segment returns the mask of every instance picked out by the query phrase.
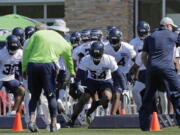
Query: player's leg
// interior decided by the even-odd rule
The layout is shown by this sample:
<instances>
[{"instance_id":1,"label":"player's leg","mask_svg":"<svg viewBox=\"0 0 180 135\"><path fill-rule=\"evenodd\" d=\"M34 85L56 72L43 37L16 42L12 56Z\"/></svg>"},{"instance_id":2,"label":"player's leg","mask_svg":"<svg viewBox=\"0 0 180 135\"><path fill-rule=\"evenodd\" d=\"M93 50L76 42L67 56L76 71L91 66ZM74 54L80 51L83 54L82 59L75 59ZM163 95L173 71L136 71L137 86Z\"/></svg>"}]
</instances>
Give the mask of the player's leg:
<instances>
[{"instance_id":1,"label":"player's leg","mask_svg":"<svg viewBox=\"0 0 180 135\"><path fill-rule=\"evenodd\" d=\"M109 101L111 101L112 97L112 92L113 86L111 80L106 80L108 81L99 81L98 80L97 85L92 85L94 86L98 86L96 87L98 90L99 95L100 94L99 96L99 100L97 101L94 100L92 103L91 107L87 112L87 117L91 117L90 116L96 109L99 105L102 105L105 110L108 106Z\"/></svg>"},{"instance_id":2,"label":"player's leg","mask_svg":"<svg viewBox=\"0 0 180 135\"><path fill-rule=\"evenodd\" d=\"M76 120L78 116L81 112L82 111L84 106L89 100L91 96L89 93L84 93L84 95L83 93L79 99L78 98L78 103L74 106L73 113L71 117L71 122L69 126L73 126L75 122L75 120Z\"/></svg>"},{"instance_id":3,"label":"player's leg","mask_svg":"<svg viewBox=\"0 0 180 135\"><path fill-rule=\"evenodd\" d=\"M132 90L133 97L135 102L137 106L137 110L139 110L142 104L142 100L141 91L144 90L145 86L146 85L138 81L136 81L134 86Z\"/></svg>"},{"instance_id":4,"label":"player's leg","mask_svg":"<svg viewBox=\"0 0 180 135\"><path fill-rule=\"evenodd\" d=\"M12 92L14 95L15 102L13 107L12 109L12 113L13 111L16 112L20 112L21 104L24 98L25 90L21 83L17 80L10 80L12 81L8 81L4 83L4 85L9 92Z\"/></svg>"},{"instance_id":5,"label":"player's leg","mask_svg":"<svg viewBox=\"0 0 180 135\"><path fill-rule=\"evenodd\" d=\"M29 90L25 90L24 102L25 110L25 121L27 125L30 119L29 116L29 105L30 97L30 93L27 91Z\"/></svg>"},{"instance_id":6,"label":"player's leg","mask_svg":"<svg viewBox=\"0 0 180 135\"><path fill-rule=\"evenodd\" d=\"M162 114L168 114L168 103L167 96L166 92L161 91L157 91L159 92L157 93L160 98L160 102L161 110Z\"/></svg>"},{"instance_id":7,"label":"player's leg","mask_svg":"<svg viewBox=\"0 0 180 135\"><path fill-rule=\"evenodd\" d=\"M104 109L107 109L109 101L110 102L112 98L112 93L111 89L107 88L102 92L101 97L99 101L99 104L103 106Z\"/></svg>"},{"instance_id":8,"label":"player's leg","mask_svg":"<svg viewBox=\"0 0 180 135\"><path fill-rule=\"evenodd\" d=\"M113 93L112 103L111 114L112 115L116 115L117 111L119 110L120 104L121 93L116 92L118 93Z\"/></svg>"},{"instance_id":9,"label":"player's leg","mask_svg":"<svg viewBox=\"0 0 180 135\"><path fill-rule=\"evenodd\" d=\"M178 125L180 125L180 81L178 76L176 72L174 71L176 70L169 69L165 69L167 70L163 70L164 76L167 81L168 85L169 83L170 88L167 92L168 96L169 95L174 108L174 112L176 113L176 117Z\"/></svg>"},{"instance_id":10,"label":"player's leg","mask_svg":"<svg viewBox=\"0 0 180 135\"><path fill-rule=\"evenodd\" d=\"M86 115L88 117L95 111L93 110L97 110L96 109L100 104L99 103L99 99L97 99L98 92L96 91L99 90L102 84L99 83L99 81L90 79L89 80L88 78L87 83L88 90L91 95L93 101L92 102L91 107L87 110Z\"/></svg>"}]
</instances>

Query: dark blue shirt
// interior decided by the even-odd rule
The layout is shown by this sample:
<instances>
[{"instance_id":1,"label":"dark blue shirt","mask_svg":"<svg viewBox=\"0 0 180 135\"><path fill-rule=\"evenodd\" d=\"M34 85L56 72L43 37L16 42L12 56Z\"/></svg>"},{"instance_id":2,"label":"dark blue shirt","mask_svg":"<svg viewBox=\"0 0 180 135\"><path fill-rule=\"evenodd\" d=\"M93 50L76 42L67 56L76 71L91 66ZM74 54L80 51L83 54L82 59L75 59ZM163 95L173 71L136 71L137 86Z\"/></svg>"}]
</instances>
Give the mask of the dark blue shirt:
<instances>
[{"instance_id":1,"label":"dark blue shirt","mask_svg":"<svg viewBox=\"0 0 180 135\"><path fill-rule=\"evenodd\" d=\"M180 43L180 38L177 34L166 29L160 29L153 32L153 33L144 40L144 44L143 51L148 53L149 54L148 59L147 67L152 68L152 67L157 68L174 68L173 58L174 48L176 44L176 43Z\"/></svg>"}]
</instances>

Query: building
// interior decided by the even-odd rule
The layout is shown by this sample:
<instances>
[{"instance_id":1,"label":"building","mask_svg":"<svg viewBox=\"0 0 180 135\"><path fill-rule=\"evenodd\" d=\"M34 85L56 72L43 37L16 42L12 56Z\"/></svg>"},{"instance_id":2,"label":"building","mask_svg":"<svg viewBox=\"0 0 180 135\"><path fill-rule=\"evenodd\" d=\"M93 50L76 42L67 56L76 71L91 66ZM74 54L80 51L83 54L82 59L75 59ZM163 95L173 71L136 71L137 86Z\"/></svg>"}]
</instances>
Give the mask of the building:
<instances>
[{"instance_id":1,"label":"building","mask_svg":"<svg viewBox=\"0 0 180 135\"><path fill-rule=\"evenodd\" d=\"M136 25L139 20L144 20L150 23L151 27L154 28L159 26L160 19L165 16L171 16L175 21L175 23L180 25L180 0L0 0L0 15L3 15L11 13L15 13L30 17L37 20L51 25L55 18L64 18L67 22L68 27L73 31L77 30L81 30L85 28L90 28L99 27L105 30L107 25L114 25L119 27L124 34L124 40L129 41L132 37L136 35Z\"/></svg>"}]
</instances>

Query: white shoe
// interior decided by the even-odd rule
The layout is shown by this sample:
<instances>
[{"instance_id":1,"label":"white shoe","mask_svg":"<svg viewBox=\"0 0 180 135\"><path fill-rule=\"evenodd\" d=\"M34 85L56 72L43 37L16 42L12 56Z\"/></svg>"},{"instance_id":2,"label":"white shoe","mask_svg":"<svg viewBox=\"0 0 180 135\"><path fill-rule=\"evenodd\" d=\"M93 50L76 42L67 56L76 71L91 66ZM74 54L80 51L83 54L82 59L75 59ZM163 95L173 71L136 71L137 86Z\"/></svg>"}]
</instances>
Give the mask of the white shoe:
<instances>
[{"instance_id":1,"label":"white shoe","mask_svg":"<svg viewBox=\"0 0 180 135\"><path fill-rule=\"evenodd\" d=\"M55 130L57 131L61 129L61 127L60 123L56 123L56 127ZM51 125L49 123L46 128L47 131L52 131L50 129Z\"/></svg>"},{"instance_id":2,"label":"white shoe","mask_svg":"<svg viewBox=\"0 0 180 135\"><path fill-rule=\"evenodd\" d=\"M8 117L10 115L16 115L16 111L14 110L12 111L7 113Z\"/></svg>"}]
</instances>

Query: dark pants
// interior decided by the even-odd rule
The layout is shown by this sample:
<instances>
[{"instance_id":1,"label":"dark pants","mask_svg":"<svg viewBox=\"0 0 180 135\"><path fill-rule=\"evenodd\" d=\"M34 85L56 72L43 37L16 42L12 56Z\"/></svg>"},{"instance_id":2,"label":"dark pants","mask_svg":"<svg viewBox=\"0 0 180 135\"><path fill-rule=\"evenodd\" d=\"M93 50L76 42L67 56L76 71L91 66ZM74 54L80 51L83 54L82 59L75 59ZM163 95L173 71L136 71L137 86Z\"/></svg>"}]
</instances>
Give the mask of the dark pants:
<instances>
[{"instance_id":1,"label":"dark pants","mask_svg":"<svg viewBox=\"0 0 180 135\"><path fill-rule=\"evenodd\" d=\"M18 80L14 79L15 80L5 81L0 81L0 89L4 86L5 87L7 92L14 93L15 93L15 92L18 88L21 84L22 85Z\"/></svg>"},{"instance_id":2,"label":"dark pants","mask_svg":"<svg viewBox=\"0 0 180 135\"><path fill-rule=\"evenodd\" d=\"M29 105L29 114L34 114L41 94L42 90L43 89L48 101L50 114L51 117L56 117L57 113L57 106L55 90L56 84L55 86L56 71L56 67L54 63L29 63L28 66L27 70L28 78L28 89L30 90L31 94L31 99Z\"/></svg>"},{"instance_id":3,"label":"dark pants","mask_svg":"<svg viewBox=\"0 0 180 135\"><path fill-rule=\"evenodd\" d=\"M180 126L180 81L178 76L175 70L169 68L169 69L151 68L152 69L147 69L146 84L146 90L143 99L142 106L140 109L139 113L140 125L142 130L148 130L150 126L150 122L151 118L150 117L152 113L153 109L153 101L155 97L155 93L157 89L162 89L161 83L163 85L163 89L166 90L170 99L173 104L176 117L178 123Z\"/></svg>"}]
</instances>

